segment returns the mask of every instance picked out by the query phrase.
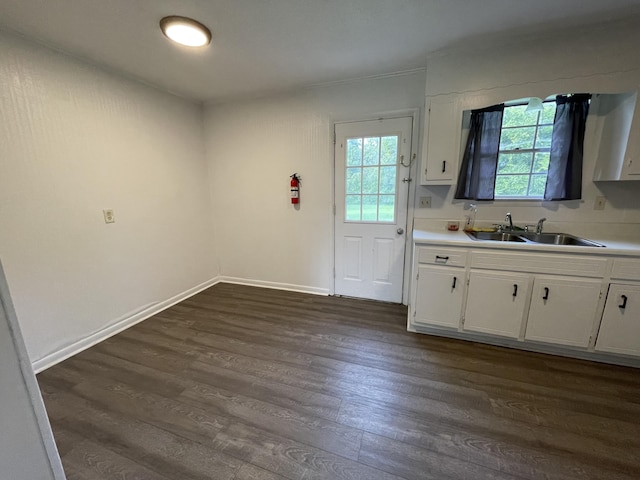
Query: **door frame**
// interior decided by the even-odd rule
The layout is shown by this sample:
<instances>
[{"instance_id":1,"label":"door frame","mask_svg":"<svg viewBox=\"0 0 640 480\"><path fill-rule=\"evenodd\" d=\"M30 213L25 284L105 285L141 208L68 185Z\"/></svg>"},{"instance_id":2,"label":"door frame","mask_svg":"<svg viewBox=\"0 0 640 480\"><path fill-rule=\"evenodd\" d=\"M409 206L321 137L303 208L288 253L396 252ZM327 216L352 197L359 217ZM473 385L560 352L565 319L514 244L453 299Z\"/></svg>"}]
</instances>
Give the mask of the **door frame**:
<instances>
[{"instance_id":1,"label":"door frame","mask_svg":"<svg viewBox=\"0 0 640 480\"><path fill-rule=\"evenodd\" d=\"M421 158L418 149L420 144L421 126L422 117L420 108L411 108L368 114L356 117L334 118L331 123L332 129L330 136L332 140L331 146L332 150L331 185L331 224L330 229L331 253L332 263L330 295L335 295L335 288L336 280L335 276L336 266L335 235L335 218L336 212L335 195L336 191L335 184L336 165L335 148L335 130L337 124L362 122L383 119L392 119L406 117L412 117L412 135L410 157L413 159L409 170L409 176L412 180L409 184L407 204L407 223L405 227L405 247L403 269L402 305L408 305L412 252L412 234L414 218L416 184L418 180L418 164Z\"/></svg>"}]
</instances>

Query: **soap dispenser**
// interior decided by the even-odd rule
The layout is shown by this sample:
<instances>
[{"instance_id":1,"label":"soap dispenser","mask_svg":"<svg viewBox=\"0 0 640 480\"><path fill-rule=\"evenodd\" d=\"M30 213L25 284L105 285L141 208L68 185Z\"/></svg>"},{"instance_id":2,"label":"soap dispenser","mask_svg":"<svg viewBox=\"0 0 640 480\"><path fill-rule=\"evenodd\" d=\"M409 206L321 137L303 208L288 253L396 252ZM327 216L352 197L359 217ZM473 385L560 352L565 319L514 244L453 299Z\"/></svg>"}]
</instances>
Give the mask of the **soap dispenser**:
<instances>
[{"instance_id":1,"label":"soap dispenser","mask_svg":"<svg viewBox=\"0 0 640 480\"><path fill-rule=\"evenodd\" d=\"M469 211L467 215L465 215L464 231L472 231L474 228L476 219L477 211L477 206L474 204L470 204L469 207Z\"/></svg>"}]
</instances>

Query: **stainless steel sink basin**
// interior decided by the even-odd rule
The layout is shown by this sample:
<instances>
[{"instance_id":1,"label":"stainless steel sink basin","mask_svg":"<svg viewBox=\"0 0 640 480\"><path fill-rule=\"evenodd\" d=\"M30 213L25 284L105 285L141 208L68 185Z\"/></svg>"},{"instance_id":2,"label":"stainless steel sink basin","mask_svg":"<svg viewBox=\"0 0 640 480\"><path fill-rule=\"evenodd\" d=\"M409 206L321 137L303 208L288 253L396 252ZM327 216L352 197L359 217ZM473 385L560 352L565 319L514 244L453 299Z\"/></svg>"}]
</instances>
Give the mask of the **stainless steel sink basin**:
<instances>
[{"instance_id":1,"label":"stainless steel sink basin","mask_svg":"<svg viewBox=\"0 0 640 480\"><path fill-rule=\"evenodd\" d=\"M605 246L592 241L571 235L562 233L544 233L540 234L532 233L524 233L520 235L527 240L536 243L546 244L563 245L588 246L599 247L603 247Z\"/></svg>"},{"instance_id":2,"label":"stainless steel sink basin","mask_svg":"<svg viewBox=\"0 0 640 480\"><path fill-rule=\"evenodd\" d=\"M570 245L577 246L604 247L604 245L586 239L563 233L543 233L539 234L531 232L466 232L469 237L475 240L484 240L502 242L514 242L531 243L555 245Z\"/></svg>"},{"instance_id":3,"label":"stainless steel sink basin","mask_svg":"<svg viewBox=\"0 0 640 480\"><path fill-rule=\"evenodd\" d=\"M497 241L508 242L525 242L525 240L516 234L496 232L466 232L472 239L483 240Z\"/></svg>"}]
</instances>

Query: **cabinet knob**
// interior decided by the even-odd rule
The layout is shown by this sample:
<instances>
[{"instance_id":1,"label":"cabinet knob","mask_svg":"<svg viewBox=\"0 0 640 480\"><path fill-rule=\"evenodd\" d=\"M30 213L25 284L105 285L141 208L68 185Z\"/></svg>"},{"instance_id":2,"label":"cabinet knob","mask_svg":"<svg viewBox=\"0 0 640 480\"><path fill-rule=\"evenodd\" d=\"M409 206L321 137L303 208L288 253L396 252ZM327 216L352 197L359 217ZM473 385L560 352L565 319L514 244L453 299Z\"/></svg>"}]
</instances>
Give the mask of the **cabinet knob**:
<instances>
[{"instance_id":1,"label":"cabinet knob","mask_svg":"<svg viewBox=\"0 0 640 480\"><path fill-rule=\"evenodd\" d=\"M404 229L402 228L398 228L397 230L397 234L402 235L404 233Z\"/></svg>"}]
</instances>

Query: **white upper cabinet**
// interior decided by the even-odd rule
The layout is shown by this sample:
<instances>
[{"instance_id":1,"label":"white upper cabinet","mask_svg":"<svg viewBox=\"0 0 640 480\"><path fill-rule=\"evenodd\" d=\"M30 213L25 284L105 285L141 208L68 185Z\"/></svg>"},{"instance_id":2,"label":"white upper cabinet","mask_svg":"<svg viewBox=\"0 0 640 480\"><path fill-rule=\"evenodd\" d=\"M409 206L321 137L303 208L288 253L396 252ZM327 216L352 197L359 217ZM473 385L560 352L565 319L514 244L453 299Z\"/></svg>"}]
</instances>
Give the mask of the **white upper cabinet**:
<instances>
[{"instance_id":1,"label":"white upper cabinet","mask_svg":"<svg viewBox=\"0 0 640 480\"><path fill-rule=\"evenodd\" d=\"M594 129L595 140L592 144L596 155L596 163L593 181L640 180L640 104L637 92L617 94L602 94L594 95L591 106L590 118L595 122Z\"/></svg>"},{"instance_id":2,"label":"white upper cabinet","mask_svg":"<svg viewBox=\"0 0 640 480\"><path fill-rule=\"evenodd\" d=\"M460 153L460 145L462 118L462 112L460 98L456 95L441 95L426 98L425 115L420 182L423 185L450 185L456 182Z\"/></svg>"}]
</instances>

